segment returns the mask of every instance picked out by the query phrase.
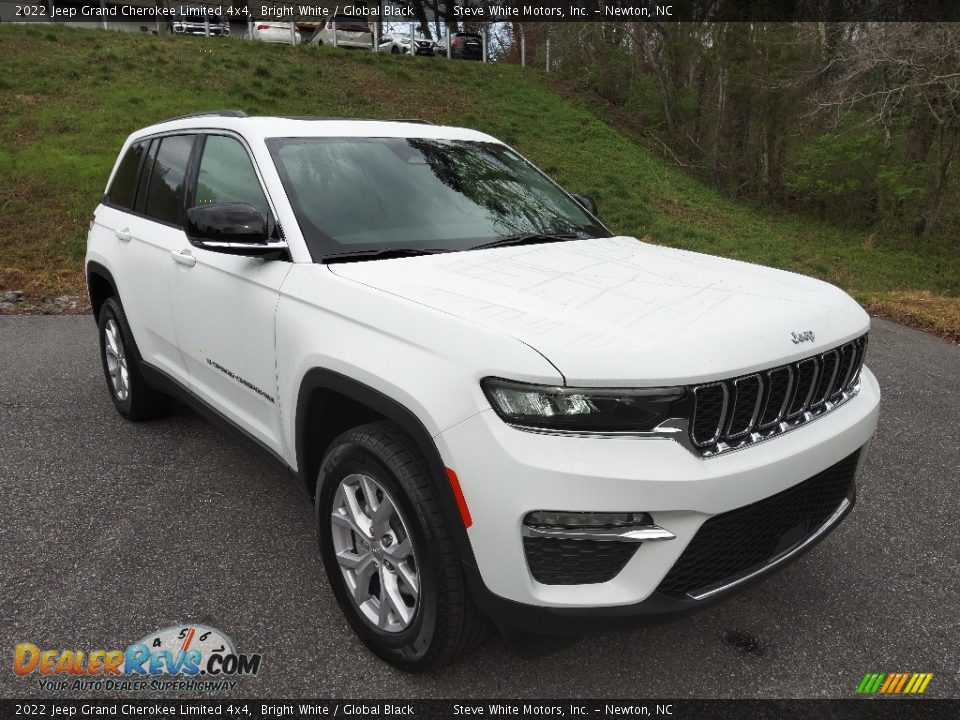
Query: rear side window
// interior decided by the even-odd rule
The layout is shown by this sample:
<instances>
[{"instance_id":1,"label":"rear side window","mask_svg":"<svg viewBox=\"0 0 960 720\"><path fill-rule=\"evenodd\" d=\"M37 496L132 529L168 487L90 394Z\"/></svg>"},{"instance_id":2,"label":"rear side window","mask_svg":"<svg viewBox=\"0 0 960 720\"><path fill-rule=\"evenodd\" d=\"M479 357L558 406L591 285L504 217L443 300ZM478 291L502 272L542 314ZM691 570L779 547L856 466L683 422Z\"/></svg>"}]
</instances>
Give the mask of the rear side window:
<instances>
[{"instance_id":1,"label":"rear side window","mask_svg":"<svg viewBox=\"0 0 960 720\"><path fill-rule=\"evenodd\" d=\"M107 193L107 201L114 206L126 209L132 209L141 162L146 146L146 142L136 142L128 149L119 166Z\"/></svg>"},{"instance_id":2,"label":"rear side window","mask_svg":"<svg viewBox=\"0 0 960 720\"><path fill-rule=\"evenodd\" d=\"M198 175L195 205L204 205L222 203L247 203L256 208L266 220L270 215L267 201L249 156L244 146L234 138L216 135L211 135L206 138Z\"/></svg>"},{"instance_id":3,"label":"rear side window","mask_svg":"<svg viewBox=\"0 0 960 720\"><path fill-rule=\"evenodd\" d=\"M149 178L144 213L153 219L177 225L183 225L185 186L188 166L195 136L191 135L162 137Z\"/></svg>"},{"instance_id":4,"label":"rear side window","mask_svg":"<svg viewBox=\"0 0 960 720\"><path fill-rule=\"evenodd\" d=\"M143 213L145 204L145 198L150 177L160 142L160 140L155 140L150 141L149 147L146 151L146 157L143 164L143 168L137 188L137 192L134 207L134 212Z\"/></svg>"}]
</instances>

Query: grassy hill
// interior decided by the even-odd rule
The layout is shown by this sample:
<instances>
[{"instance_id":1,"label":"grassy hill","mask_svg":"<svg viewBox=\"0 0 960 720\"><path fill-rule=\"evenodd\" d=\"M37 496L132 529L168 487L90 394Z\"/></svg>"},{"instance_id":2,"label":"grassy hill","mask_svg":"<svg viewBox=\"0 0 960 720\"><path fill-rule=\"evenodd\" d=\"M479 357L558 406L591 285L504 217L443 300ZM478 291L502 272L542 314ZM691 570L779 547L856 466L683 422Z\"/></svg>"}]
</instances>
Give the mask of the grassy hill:
<instances>
[{"instance_id":1,"label":"grassy hill","mask_svg":"<svg viewBox=\"0 0 960 720\"><path fill-rule=\"evenodd\" d=\"M84 292L81 268L87 224L123 140L133 130L163 118L211 108L240 108L251 114L323 115L392 118L413 117L477 128L509 142L570 190L591 193L598 199L601 216L612 230L670 245L739 258L819 276L844 287L868 307L960 338L960 262L955 249L932 246L903 249L870 236L794 217L777 217L729 201L665 163L589 109L555 91L541 74L515 66L386 56L314 47L289 48L234 41L145 36L61 27L10 26L0 24L0 290L23 289L28 299L15 307L44 311L51 296Z\"/></svg>"}]
</instances>

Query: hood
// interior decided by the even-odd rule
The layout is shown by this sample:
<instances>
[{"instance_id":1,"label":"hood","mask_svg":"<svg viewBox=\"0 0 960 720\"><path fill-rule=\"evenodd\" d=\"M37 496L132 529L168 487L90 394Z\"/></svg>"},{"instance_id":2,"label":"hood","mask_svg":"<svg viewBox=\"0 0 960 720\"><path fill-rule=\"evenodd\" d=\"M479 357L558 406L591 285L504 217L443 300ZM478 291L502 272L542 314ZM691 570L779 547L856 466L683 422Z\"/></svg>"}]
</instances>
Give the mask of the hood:
<instances>
[{"instance_id":1,"label":"hood","mask_svg":"<svg viewBox=\"0 0 960 720\"><path fill-rule=\"evenodd\" d=\"M869 318L854 300L834 286L804 276L737 261L648 244L633 238L617 237L329 265L337 275L515 337L544 355L572 385L637 385L680 384L726 378L806 357L862 334L869 326Z\"/></svg>"}]
</instances>

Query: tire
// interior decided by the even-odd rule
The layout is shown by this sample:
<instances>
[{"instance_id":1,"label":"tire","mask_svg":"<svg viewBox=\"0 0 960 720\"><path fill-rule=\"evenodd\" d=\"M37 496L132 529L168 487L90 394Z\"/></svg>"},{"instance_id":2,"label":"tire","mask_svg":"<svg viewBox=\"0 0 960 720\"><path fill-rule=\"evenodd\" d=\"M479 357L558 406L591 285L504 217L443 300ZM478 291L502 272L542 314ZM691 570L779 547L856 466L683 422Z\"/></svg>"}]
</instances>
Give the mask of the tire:
<instances>
[{"instance_id":1,"label":"tire","mask_svg":"<svg viewBox=\"0 0 960 720\"><path fill-rule=\"evenodd\" d=\"M422 454L414 442L393 423L381 421L351 429L335 440L321 463L316 494L316 517L322 558L333 593L354 631L375 655L406 672L424 672L445 665L459 655L479 645L489 636L491 626L474 605ZM385 501L393 505L395 513L387 509L382 519L361 527L365 521L377 517L376 508L383 509ZM350 497L360 513L353 516L346 510ZM375 496L375 503L368 502L368 494Z\"/></svg>"},{"instance_id":2,"label":"tire","mask_svg":"<svg viewBox=\"0 0 960 720\"><path fill-rule=\"evenodd\" d=\"M121 304L115 297L109 297L102 305L98 319L100 352L106 384L112 400L118 412L131 421L141 421L151 419L163 414L169 404L169 397L148 386L141 372L140 365L141 357L133 338Z\"/></svg>"},{"instance_id":3,"label":"tire","mask_svg":"<svg viewBox=\"0 0 960 720\"><path fill-rule=\"evenodd\" d=\"M391 54L399 54L401 53L400 49L396 46L391 47Z\"/></svg>"}]
</instances>

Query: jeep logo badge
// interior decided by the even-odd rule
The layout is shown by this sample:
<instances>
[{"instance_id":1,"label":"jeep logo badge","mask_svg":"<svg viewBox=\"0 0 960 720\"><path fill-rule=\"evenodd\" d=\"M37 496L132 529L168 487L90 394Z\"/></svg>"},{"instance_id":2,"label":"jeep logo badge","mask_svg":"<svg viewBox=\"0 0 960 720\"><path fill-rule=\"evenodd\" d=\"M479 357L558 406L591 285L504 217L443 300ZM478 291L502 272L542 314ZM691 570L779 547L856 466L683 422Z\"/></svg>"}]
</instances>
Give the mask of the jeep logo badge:
<instances>
[{"instance_id":1,"label":"jeep logo badge","mask_svg":"<svg viewBox=\"0 0 960 720\"><path fill-rule=\"evenodd\" d=\"M808 330L800 333L792 332L791 335L793 344L799 344L805 342L812 342L815 340L815 336L813 332Z\"/></svg>"}]
</instances>

